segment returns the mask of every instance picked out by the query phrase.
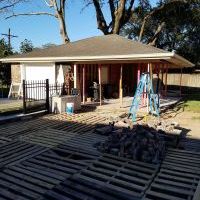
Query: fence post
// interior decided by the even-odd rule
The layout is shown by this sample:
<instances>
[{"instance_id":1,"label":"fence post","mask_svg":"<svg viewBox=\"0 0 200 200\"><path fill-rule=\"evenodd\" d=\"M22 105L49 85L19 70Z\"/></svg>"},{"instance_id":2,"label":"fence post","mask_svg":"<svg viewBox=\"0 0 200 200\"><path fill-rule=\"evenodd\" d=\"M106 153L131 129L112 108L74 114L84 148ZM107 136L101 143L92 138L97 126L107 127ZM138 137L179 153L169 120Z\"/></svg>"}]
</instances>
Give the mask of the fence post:
<instances>
[{"instance_id":1,"label":"fence post","mask_svg":"<svg viewBox=\"0 0 200 200\"><path fill-rule=\"evenodd\" d=\"M26 83L24 79L23 82L23 113L26 114L27 113L26 102L26 84L25 86Z\"/></svg>"},{"instance_id":2,"label":"fence post","mask_svg":"<svg viewBox=\"0 0 200 200\"><path fill-rule=\"evenodd\" d=\"M50 111L49 98L49 79L46 79L46 105L47 113L51 112Z\"/></svg>"}]
</instances>

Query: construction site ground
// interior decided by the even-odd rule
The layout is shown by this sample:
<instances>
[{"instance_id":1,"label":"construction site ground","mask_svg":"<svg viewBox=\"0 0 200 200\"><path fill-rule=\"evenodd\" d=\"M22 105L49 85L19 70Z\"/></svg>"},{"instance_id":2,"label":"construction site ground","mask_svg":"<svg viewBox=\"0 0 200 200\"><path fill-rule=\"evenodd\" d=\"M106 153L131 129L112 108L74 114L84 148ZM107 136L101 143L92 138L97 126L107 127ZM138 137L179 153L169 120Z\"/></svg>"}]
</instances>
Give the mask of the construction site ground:
<instances>
[{"instance_id":1,"label":"construction site ground","mask_svg":"<svg viewBox=\"0 0 200 200\"><path fill-rule=\"evenodd\" d=\"M102 125L125 115L129 107L109 106L96 107L88 105L79 113L71 115L64 114L48 115L34 119L6 124L0 126L0 199L18 199L22 200L37 199L67 200L90 199L119 200L123 199L138 200L200 200L200 142L198 139L199 114L184 111L179 107L172 107L161 114L161 120L169 120L178 122L181 129L190 136L184 140L187 148L185 150L169 148L163 161L159 164L151 164L98 152L94 145L96 142L105 140L107 136L99 135L94 133L94 129L97 124ZM145 116L145 112L138 113L138 122L143 122L152 123L157 119L153 117Z\"/></svg>"}]
</instances>

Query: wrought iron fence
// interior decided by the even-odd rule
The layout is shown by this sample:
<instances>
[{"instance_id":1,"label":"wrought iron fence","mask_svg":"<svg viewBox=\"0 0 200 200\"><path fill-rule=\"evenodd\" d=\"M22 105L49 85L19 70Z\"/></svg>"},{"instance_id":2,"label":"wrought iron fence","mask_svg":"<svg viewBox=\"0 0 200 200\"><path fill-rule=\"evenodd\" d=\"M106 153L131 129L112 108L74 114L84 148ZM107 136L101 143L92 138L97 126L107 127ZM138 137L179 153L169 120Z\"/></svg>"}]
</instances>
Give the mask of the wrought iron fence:
<instances>
[{"instance_id":1,"label":"wrought iron fence","mask_svg":"<svg viewBox=\"0 0 200 200\"><path fill-rule=\"evenodd\" d=\"M47 78L46 80L36 81L27 81L23 80L23 103L24 113L28 113L31 112L45 109L48 113L49 111L49 98L55 95L60 95L64 94L65 89L64 84L60 83L53 84L49 84L49 80Z\"/></svg>"}]
</instances>

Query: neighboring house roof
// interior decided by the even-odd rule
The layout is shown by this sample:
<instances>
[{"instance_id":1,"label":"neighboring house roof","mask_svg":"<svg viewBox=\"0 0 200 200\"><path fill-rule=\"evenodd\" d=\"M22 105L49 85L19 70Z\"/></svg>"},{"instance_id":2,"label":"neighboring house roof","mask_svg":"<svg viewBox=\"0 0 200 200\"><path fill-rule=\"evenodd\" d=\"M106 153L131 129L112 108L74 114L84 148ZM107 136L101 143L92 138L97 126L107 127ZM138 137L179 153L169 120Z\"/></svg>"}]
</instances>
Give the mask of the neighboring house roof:
<instances>
[{"instance_id":1,"label":"neighboring house roof","mask_svg":"<svg viewBox=\"0 0 200 200\"><path fill-rule=\"evenodd\" d=\"M166 60L174 66L183 67L191 67L194 65L192 63L180 56L179 56L173 52L169 52L152 46L143 44L139 42L133 41L118 35L112 34L114 35L110 35L98 36L89 38L57 46L50 47L45 49L41 49L35 50L29 53L16 55L1 59L2 62L7 62L11 63L14 62L65 62L63 61L80 63L83 62L114 61L136 61L140 60L141 62L151 60L152 62Z\"/></svg>"}]
</instances>

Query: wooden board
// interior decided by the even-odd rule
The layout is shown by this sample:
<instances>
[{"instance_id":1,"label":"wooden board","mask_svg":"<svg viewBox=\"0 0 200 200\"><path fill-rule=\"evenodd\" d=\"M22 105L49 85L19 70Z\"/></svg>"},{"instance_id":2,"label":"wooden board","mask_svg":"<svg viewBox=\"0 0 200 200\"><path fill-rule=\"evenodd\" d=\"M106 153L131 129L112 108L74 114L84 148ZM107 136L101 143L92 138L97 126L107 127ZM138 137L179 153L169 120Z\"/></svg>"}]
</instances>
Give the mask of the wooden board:
<instances>
[{"instance_id":1,"label":"wooden board","mask_svg":"<svg viewBox=\"0 0 200 200\"><path fill-rule=\"evenodd\" d=\"M44 194L73 174L88 166L90 164L89 160L94 161L88 154L80 153L77 151L66 150L66 153L51 150L47 150L39 155L33 157L22 161L19 163L15 163L15 165L8 165L0 171L0 199L18 199L22 200L37 199L41 199Z\"/></svg>"},{"instance_id":2,"label":"wooden board","mask_svg":"<svg viewBox=\"0 0 200 200\"><path fill-rule=\"evenodd\" d=\"M80 200L81 199L122 199L126 200L130 199L132 200L136 199L139 200L143 196L145 191L149 186L158 169L158 165L154 165L136 161L129 160L124 158L120 158L115 156L104 154L90 164L90 165L69 177L63 182L52 190L47 192L45 195L47 199L51 197L53 199L77 199L78 196Z\"/></svg>"},{"instance_id":3,"label":"wooden board","mask_svg":"<svg viewBox=\"0 0 200 200\"><path fill-rule=\"evenodd\" d=\"M3 167L7 165L12 165L21 161L37 155L47 150L47 148L36 145L30 144L25 142L15 141L10 141L12 142L8 142L5 144L0 146L0 167Z\"/></svg>"},{"instance_id":4,"label":"wooden board","mask_svg":"<svg viewBox=\"0 0 200 200\"><path fill-rule=\"evenodd\" d=\"M150 186L145 194L144 199L152 200L156 199L157 200L193 200L194 195L198 185L200 181L200 154L189 151L174 149L169 149L158 173Z\"/></svg>"}]
</instances>

